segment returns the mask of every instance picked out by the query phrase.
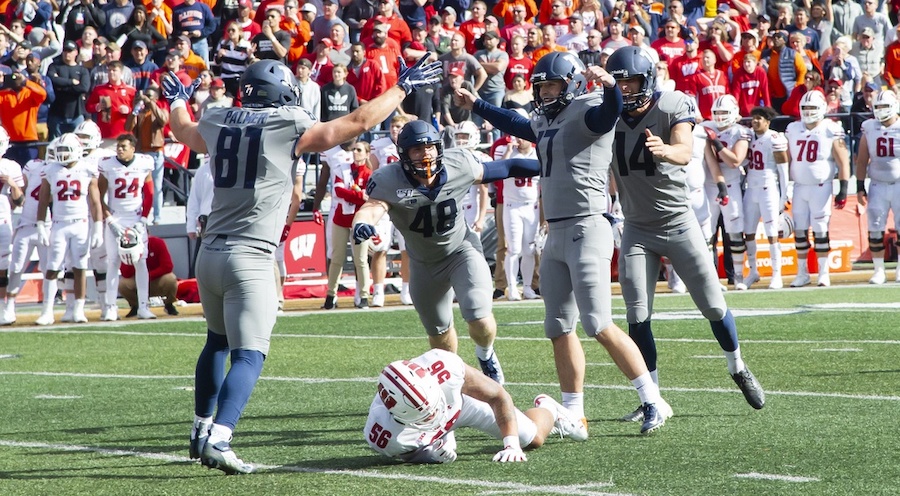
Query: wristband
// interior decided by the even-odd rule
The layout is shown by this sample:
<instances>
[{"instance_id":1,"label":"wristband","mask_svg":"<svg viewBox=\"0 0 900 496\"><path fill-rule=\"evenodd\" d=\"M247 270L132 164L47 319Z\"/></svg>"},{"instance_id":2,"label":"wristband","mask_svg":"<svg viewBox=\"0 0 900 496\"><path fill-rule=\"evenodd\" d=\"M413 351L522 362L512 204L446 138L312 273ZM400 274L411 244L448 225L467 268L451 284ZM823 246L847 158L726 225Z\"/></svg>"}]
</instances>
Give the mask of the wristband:
<instances>
[{"instance_id":1,"label":"wristband","mask_svg":"<svg viewBox=\"0 0 900 496\"><path fill-rule=\"evenodd\" d=\"M863 179L857 179L856 183L857 191L858 192L860 192L864 194L866 193L865 186L865 180Z\"/></svg>"},{"instance_id":2,"label":"wristband","mask_svg":"<svg viewBox=\"0 0 900 496\"><path fill-rule=\"evenodd\" d=\"M717 154L721 152L724 148L724 144L718 139L713 139L715 140L711 140L711 142Z\"/></svg>"},{"instance_id":3,"label":"wristband","mask_svg":"<svg viewBox=\"0 0 900 496\"><path fill-rule=\"evenodd\" d=\"M718 192L721 197L728 196L727 186L725 182L717 182L717 184Z\"/></svg>"},{"instance_id":4,"label":"wristband","mask_svg":"<svg viewBox=\"0 0 900 496\"><path fill-rule=\"evenodd\" d=\"M179 108L185 109L186 111L186 106L187 106L185 101L181 99L177 99L171 103L170 104L170 110L173 111Z\"/></svg>"},{"instance_id":5,"label":"wristband","mask_svg":"<svg viewBox=\"0 0 900 496\"><path fill-rule=\"evenodd\" d=\"M839 180L839 193L837 193L841 195L845 195L847 194L848 184L848 180Z\"/></svg>"},{"instance_id":6,"label":"wristband","mask_svg":"<svg viewBox=\"0 0 900 496\"><path fill-rule=\"evenodd\" d=\"M504 436L503 441L504 449L509 448L518 449L516 450L521 450L520 442L517 435L513 435L509 436Z\"/></svg>"}]
</instances>

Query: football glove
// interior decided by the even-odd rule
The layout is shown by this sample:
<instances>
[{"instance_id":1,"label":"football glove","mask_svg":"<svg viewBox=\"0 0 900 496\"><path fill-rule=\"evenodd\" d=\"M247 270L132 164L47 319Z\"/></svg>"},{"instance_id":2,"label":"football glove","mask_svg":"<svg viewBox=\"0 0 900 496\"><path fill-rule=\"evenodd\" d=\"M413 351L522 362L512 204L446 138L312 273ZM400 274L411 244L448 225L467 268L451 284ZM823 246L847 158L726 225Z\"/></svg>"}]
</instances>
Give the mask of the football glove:
<instances>
[{"instance_id":1,"label":"football glove","mask_svg":"<svg viewBox=\"0 0 900 496\"><path fill-rule=\"evenodd\" d=\"M187 103L190 99L194 91L200 84L200 78L195 79L189 87L184 85L174 72L170 71L161 77L161 83L163 95L171 106L176 100L181 100Z\"/></svg>"},{"instance_id":2,"label":"football glove","mask_svg":"<svg viewBox=\"0 0 900 496\"><path fill-rule=\"evenodd\" d=\"M41 245L46 246L50 246L50 235L47 223L43 222L37 222L37 230L38 240Z\"/></svg>"},{"instance_id":3,"label":"football glove","mask_svg":"<svg viewBox=\"0 0 900 496\"><path fill-rule=\"evenodd\" d=\"M839 180L839 191L834 199L834 207L838 209L842 209L846 206L847 199L848 180Z\"/></svg>"},{"instance_id":4,"label":"football glove","mask_svg":"<svg viewBox=\"0 0 900 496\"><path fill-rule=\"evenodd\" d=\"M103 225L102 221L94 222L93 228L90 235L90 248L94 249L98 248L103 245Z\"/></svg>"},{"instance_id":5,"label":"football glove","mask_svg":"<svg viewBox=\"0 0 900 496\"><path fill-rule=\"evenodd\" d=\"M712 144L717 154L724 149L724 144L718 139L717 134L714 130L708 127L704 127L704 130L706 133L708 141Z\"/></svg>"},{"instance_id":6,"label":"football glove","mask_svg":"<svg viewBox=\"0 0 900 496\"><path fill-rule=\"evenodd\" d=\"M316 209L317 210L313 210L313 218L315 223L319 225L323 225L324 223L324 219L322 214L321 211Z\"/></svg>"},{"instance_id":7,"label":"football glove","mask_svg":"<svg viewBox=\"0 0 900 496\"><path fill-rule=\"evenodd\" d=\"M370 224L363 223L359 223L354 225L353 232L353 236L356 244L360 244L365 241L372 237L376 234L376 230L374 226Z\"/></svg>"},{"instance_id":8,"label":"football glove","mask_svg":"<svg viewBox=\"0 0 900 496\"><path fill-rule=\"evenodd\" d=\"M106 218L107 224L115 238L120 238L126 229L118 220L117 218L112 215Z\"/></svg>"},{"instance_id":9,"label":"football glove","mask_svg":"<svg viewBox=\"0 0 900 496\"><path fill-rule=\"evenodd\" d=\"M502 463L513 462L524 462L528 460L524 452L520 448L514 447L506 447L493 457L493 461Z\"/></svg>"},{"instance_id":10,"label":"football glove","mask_svg":"<svg viewBox=\"0 0 900 496\"><path fill-rule=\"evenodd\" d=\"M407 67L405 62L402 57L398 57L400 67L398 85L409 95L421 87L430 85L440 81L443 71L443 67L442 62L437 61L430 63L425 62L432 56L432 52L427 52L424 56L417 61L412 67Z\"/></svg>"},{"instance_id":11,"label":"football glove","mask_svg":"<svg viewBox=\"0 0 900 496\"><path fill-rule=\"evenodd\" d=\"M718 203L722 206L727 206L729 202L729 197L726 184L723 182L717 182L718 193L716 199Z\"/></svg>"},{"instance_id":12,"label":"football glove","mask_svg":"<svg viewBox=\"0 0 900 496\"><path fill-rule=\"evenodd\" d=\"M281 244L282 243L286 241L290 233L291 226L287 225L285 225L282 232L280 239Z\"/></svg>"}]
</instances>

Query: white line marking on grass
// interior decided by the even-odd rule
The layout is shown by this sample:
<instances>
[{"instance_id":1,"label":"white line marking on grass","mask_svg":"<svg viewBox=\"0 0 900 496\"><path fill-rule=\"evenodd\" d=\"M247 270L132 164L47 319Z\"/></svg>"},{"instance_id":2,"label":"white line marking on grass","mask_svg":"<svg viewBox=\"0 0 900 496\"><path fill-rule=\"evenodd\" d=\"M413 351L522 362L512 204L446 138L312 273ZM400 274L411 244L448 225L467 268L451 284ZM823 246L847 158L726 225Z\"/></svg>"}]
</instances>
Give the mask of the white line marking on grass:
<instances>
[{"instance_id":1,"label":"white line marking on grass","mask_svg":"<svg viewBox=\"0 0 900 496\"><path fill-rule=\"evenodd\" d=\"M820 349L811 349L811 351L816 352L862 352L863 350L859 348L822 348Z\"/></svg>"},{"instance_id":2,"label":"white line marking on grass","mask_svg":"<svg viewBox=\"0 0 900 496\"><path fill-rule=\"evenodd\" d=\"M891 302L887 303L834 303L808 304L802 305L804 308L830 310L858 310L863 308L868 309L885 309L896 310L900 309L900 303L896 302Z\"/></svg>"},{"instance_id":3,"label":"white line marking on grass","mask_svg":"<svg viewBox=\"0 0 900 496\"><path fill-rule=\"evenodd\" d=\"M20 355L10 354L2 354L4 355L0 355L0 359L12 359L20 357L18 356Z\"/></svg>"},{"instance_id":4,"label":"white line marking on grass","mask_svg":"<svg viewBox=\"0 0 900 496\"><path fill-rule=\"evenodd\" d=\"M450 479L439 477L416 476L408 474L390 474L374 471L321 469L297 466L257 465L257 469L269 471L305 473L346 476L362 478L423 482L456 486L472 486L497 490L482 494L523 493L545 493L578 496L630 496L624 493L599 492L587 489L594 487L610 487L612 483L594 483L587 485L553 486L549 485L533 485L511 482L494 482L482 480L458 479ZM129 456L163 461L173 463L188 463L193 462L188 457L150 452L71 445L0 440L0 445L9 447L91 453L114 456Z\"/></svg>"},{"instance_id":5,"label":"white line marking on grass","mask_svg":"<svg viewBox=\"0 0 900 496\"><path fill-rule=\"evenodd\" d=\"M753 317L790 315L809 312L806 308L790 308L788 309L732 309L732 312L735 317ZM706 318L697 310L685 310L683 311L672 311L654 312L651 320L658 321L681 320L698 320ZM515 326L542 325L544 321L515 321L517 322L497 323L501 326ZM612 319L621 320L627 320L625 314L615 314Z\"/></svg>"},{"instance_id":6,"label":"white line marking on grass","mask_svg":"<svg viewBox=\"0 0 900 496\"><path fill-rule=\"evenodd\" d=\"M83 396L65 395L51 395L41 394L34 397L36 399L81 399Z\"/></svg>"},{"instance_id":7,"label":"white line marking on grass","mask_svg":"<svg viewBox=\"0 0 900 496\"><path fill-rule=\"evenodd\" d=\"M693 356L690 358L699 359L720 359L724 358L724 355L695 355L697 356Z\"/></svg>"},{"instance_id":8,"label":"white line marking on grass","mask_svg":"<svg viewBox=\"0 0 900 496\"><path fill-rule=\"evenodd\" d=\"M752 472L751 473L739 474L735 474L734 477L738 478L753 479L770 480L801 483L806 482L817 482L821 480L818 478L812 477L792 476L776 474L767 474Z\"/></svg>"},{"instance_id":9,"label":"white line marking on grass","mask_svg":"<svg viewBox=\"0 0 900 496\"><path fill-rule=\"evenodd\" d=\"M610 366L615 365L614 363L610 362L604 362L598 363L590 362L592 363L587 363L584 365L589 366Z\"/></svg>"}]
</instances>

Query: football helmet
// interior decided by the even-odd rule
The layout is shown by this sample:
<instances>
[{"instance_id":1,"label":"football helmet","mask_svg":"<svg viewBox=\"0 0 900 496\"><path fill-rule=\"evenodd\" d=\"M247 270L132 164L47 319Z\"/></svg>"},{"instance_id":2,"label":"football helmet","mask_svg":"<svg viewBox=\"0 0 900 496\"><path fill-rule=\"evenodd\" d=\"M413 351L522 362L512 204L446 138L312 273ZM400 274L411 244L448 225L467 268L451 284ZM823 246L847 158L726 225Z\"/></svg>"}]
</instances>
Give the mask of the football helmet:
<instances>
[{"instance_id":1,"label":"football helmet","mask_svg":"<svg viewBox=\"0 0 900 496\"><path fill-rule=\"evenodd\" d=\"M711 109L713 120L720 131L726 129L737 123L741 118L737 100L731 95L724 95L719 97L715 100Z\"/></svg>"},{"instance_id":2,"label":"football helmet","mask_svg":"<svg viewBox=\"0 0 900 496\"><path fill-rule=\"evenodd\" d=\"M4 156L8 150L10 143L10 138L7 131L0 125L0 157Z\"/></svg>"},{"instance_id":3,"label":"football helmet","mask_svg":"<svg viewBox=\"0 0 900 496\"><path fill-rule=\"evenodd\" d=\"M574 54L566 52L558 52L554 51L545 55L539 59L532 72L531 80L535 104L535 113L546 116L551 119L555 118L572 100L586 92L587 82L583 74L585 67L581 60ZM566 85L558 97L552 101L546 102L540 97L540 84L546 82L555 80L564 81Z\"/></svg>"},{"instance_id":4,"label":"football helmet","mask_svg":"<svg viewBox=\"0 0 900 496\"><path fill-rule=\"evenodd\" d=\"M253 108L279 107L287 105L300 105L301 91L295 77L286 65L276 60L260 60L250 65L244 72L240 79L241 97L242 107Z\"/></svg>"},{"instance_id":5,"label":"football helmet","mask_svg":"<svg viewBox=\"0 0 900 496\"><path fill-rule=\"evenodd\" d=\"M800 108L801 119L804 124L815 124L823 120L825 116L827 108L827 104L824 95L818 90L807 91L801 98Z\"/></svg>"},{"instance_id":6,"label":"football helmet","mask_svg":"<svg viewBox=\"0 0 900 496\"><path fill-rule=\"evenodd\" d=\"M50 141L46 147L45 151L44 162L50 162L55 161L55 148L57 145L59 140L59 136Z\"/></svg>"},{"instance_id":7,"label":"football helmet","mask_svg":"<svg viewBox=\"0 0 900 496\"><path fill-rule=\"evenodd\" d=\"M405 124L398 136L396 145L402 168L409 175L427 179L439 173L443 167L442 161L443 157L443 143L440 135L431 124L421 120L415 120ZM409 157L409 150L415 146L433 144L437 147L437 156L433 162L429 160L423 160L416 163Z\"/></svg>"},{"instance_id":8,"label":"football helmet","mask_svg":"<svg viewBox=\"0 0 900 496\"><path fill-rule=\"evenodd\" d=\"M481 132L477 125L471 121L463 121L455 126L452 132L453 147L455 148L476 149L481 143Z\"/></svg>"},{"instance_id":9,"label":"football helmet","mask_svg":"<svg viewBox=\"0 0 900 496\"><path fill-rule=\"evenodd\" d=\"M446 398L437 381L425 368L415 363L404 360L399 360L391 363L384 368L378 380L377 394L394 419L399 423L423 430L432 430L438 428L444 420L441 413L447 409Z\"/></svg>"},{"instance_id":10,"label":"football helmet","mask_svg":"<svg viewBox=\"0 0 900 496\"><path fill-rule=\"evenodd\" d=\"M618 49L607 59L606 69L617 81L639 77L643 78L639 92L623 95L623 109L628 112L641 108L652 98L656 85L656 66L642 48L634 46L626 46Z\"/></svg>"},{"instance_id":11,"label":"football helmet","mask_svg":"<svg viewBox=\"0 0 900 496\"><path fill-rule=\"evenodd\" d=\"M898 100L897 94L892 90L884 90L879 92L872 104L874 116L881 122L885 122L896 116L900 113L900 100Z\"/></svg>"},{"instance_id":12,"label":"football helmet","mask_svg":"<svg viewBox=\"0 0 900 496\"><path fill-rule=\"evenodd\" d=\"M53 160L67 165L75 162L83 157L83 149L80 139L73 133L66 133L58 137L52 152ZM51 153L48 146L48 154Z\"/></svg>"},{"instance_id":13,"label":"football helmet","mask_svg":"<svg viewBox=\"0 0 900 496\"><path fill-rule=\"evenodd\" d=\"M100 130L97 124L92 121L86 120L78 125L73 132L81 142L85 156L91 151L100 147L102 143L102 139Z\"/></svg>"},{"instance_id":14,"label":"football helmet","mask_svg":"<svg viewBox=\"0 0 900 496\"><path fill-rule=\"evenodd\" d=\"M139 232L131 228L127 228L118 239L118 252L121 262L127 265L135 265L141 258L143 254L143 243Z\"/></svg>"}]
</instances>

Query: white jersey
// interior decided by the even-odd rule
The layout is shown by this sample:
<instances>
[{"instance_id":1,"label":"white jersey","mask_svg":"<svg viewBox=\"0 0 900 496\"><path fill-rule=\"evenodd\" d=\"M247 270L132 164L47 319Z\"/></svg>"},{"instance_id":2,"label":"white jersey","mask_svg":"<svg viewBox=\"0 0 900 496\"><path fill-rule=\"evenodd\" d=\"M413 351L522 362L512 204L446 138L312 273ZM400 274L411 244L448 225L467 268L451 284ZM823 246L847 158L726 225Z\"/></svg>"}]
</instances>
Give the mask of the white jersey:
<instances>
[{"instance_id":1,"label":"white jersey","mask_svg":"<svg viewBox=\"0 0 900 496\"><path fill-rule=\"evenodd\" d=\"M41 159L35 159L27 162L21 170L27 184L24 193L24 202L20 216L20 223L27 223L32 224L37 222L37 216L42 175L47 163ZM49 215L46 219L49 220Z\"/></svg>"},{"instance_id":2,"label":"white jersey","mask_svg":"<svg viewBox=\"0 0 900 496\"><path fill-rule=\"evenodd\" d=\"M463 402L461 390L463 385L466 371L464 362L458 355L439 349L433 349L409 361L423 367L436 377L445 396L447 409L439 413L442 420L435 425L441 426L433 430L422 430L401 424L395 421L377 393L370 407L364 434L370 447L381 454L406 460L411 459L418 450L427 446L444 436L453 429L462 412Z\"/></svg>"},{"instance_id":3,"label":"white jersey","mask_svg":"<svg viewBox=\"0 0 900 496\"><path fill-rule=\"evenodd\" d=\"M389 136L376 139L370 143L370 148L371 152L377 159L379 163L379 167L391 163L399 161L399 154L396 145Z\"/></svg>"},{"instance_id":4,"label":"white jersey","mask_svg":"<svg viewBox=\"0 0 900 496\"><path fill-rule=\"evenodd\" d=\"M781 133L770 129L761 136L755 134L748 153L747 182L748 188L760 189L774 187L778 184L778 172L774 153L787 151L788 145L786 137Z\"/></svg>"},{"instance_id":5,"label":"white jersey","mask_svg":"<svg viewBox=\"0 0 900 496\"><path fill-rule=\"evenodd\" d=\"M796 184L817 185L833 181L837 170L832 154L834 141L844 139L845 134L841 124L826 118L817 124L813 129L807 129L805 124L801 122L793 122L788 125L786 133L789 145L791 158L790 177Z\"/></svg>"},{"instance_id":6,"label":"white jersey","mask_svg":"<svg viewBox=\"0 0 900 496\"><path fill-rule=\"evenodd\" d=\"M150 156L137 152L130 164L124 164L115 156L101 159L98 168L98 173L107 179L106 205L113 214L122 217L141 217L143 206L143 185L149 175L153 172L155 165L154 161Z\"/></svg>"},{"instance_id":7,"label":"white jersey","mask_svg":"<svg viewBox=\"0 0 900 496\"><path fill-rule=\"evenodd\" d=\"M876 119L868 119L862 125L861 130L867 141L869 157L869 163L866 169L866 176L874 181L893 183L900 180L900 118L891 125L886 127Z\"/></svg>"},{"instance_id":8,"label":"white jersey","mask_svg":"<svg viewBox=\"0 0 900 496\"><path fill-rule=\"evenodd\" d=\"M340 146L336 146L326 151L321 153L321 160L327 163L330 169L331 175L331 199L330 216L334 215L337 206L341 204L342 212L355 212L356 205L340 198L334 193L334 187L339 186L352 183L352 177L350 181L345 181L344 171L350 175L351 165L353 161L352 152L345 150Z\"/></svg>"},{"instance_id":9,"label":"white jersey","mask_svg":"<svg viewBox=\"0 0 900 496\"><path fill-rule=\"evenodd\" d=\"M517 178L511 177L503 180L503 195L504 203L509 204L518 204L533 203L537 201L539 196L539 176L524 178ZM518 148L511 152L509 159L521 158L530 159L537 159L537 153L532 146L530 153L524 154L520 153Z\"/></svg>"},{"instance_id":10,"label":"white jersey","mask_svg":"<svg viewBox=\"0 0 900 496\"><path fill-rule=\"evenodd\" d=\"M704 152L707 145L707 136L702 125L693 126L692 134L693 140L692 158L685 168L686 174L686 182L691 191L702 188L707 176L705 162Z\"/></svg>"},{"instance_id":11,"label":"white jersey","mask_svg":"<svg viewBox=\"0 0 900 496\"><path fill-rule=\"evenodd\" d=\"M21 188L24 184L22 173L22 169L20 165L12 160L0 158L0 175L5 175L9 177L12 182ZM11 222L12 209L8 197L10 190L9 185L3 184L0 189L0 193L8 198L0 200L0 222L7 223Z\"/></svg>"},{"instance_id":12,"label":"white jersey","mask_svg":"<svg viewBox=\"0 0 900 496\"><path fill-rule=\"evenodd\" d=\"M116 152L113 150L105 148L97 148L90 151L83 159L90 162L96 168L102 160L107 158L116 156Z\"/></svg>"},{"instance_id":13,"label":"white jersey","mask_svg":"<svg viewBox=\"0 0 900 496\"><path fill-rule=\"evenodd\" d=\"M751 130L739 124L735 124L724 130L718 130L713 121L702 122L703 126L716 131L718 138L726 148L731 149L740 141L751 141ZM742 180L743 172L742 167L733 167L719 160L719 165L724 181L728 184L738 183ZM716 183L715 179L707 171L707 183L712 184Z\"/></svg>"},{"instance_id":14,"label":"white jersey","mask_svg":"<svg viewBox=\"0 0 900 496\"><path fill-rule=\"evenodd\" d=\"M54 221L61 221L90 218L90 213L88 197L88 189L91 182L98 177L97 169L86 160L79 160L69 168L58 162L51 162L44 169L42 179L47 181L50 187L52 206L52 213Z\"/></svg>"}]
</instances>

